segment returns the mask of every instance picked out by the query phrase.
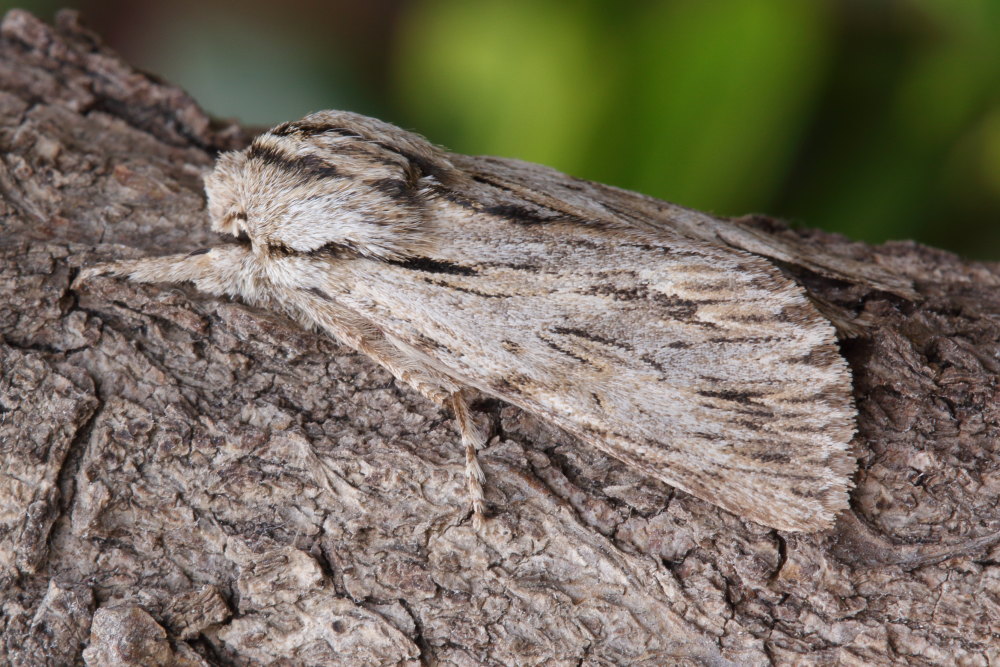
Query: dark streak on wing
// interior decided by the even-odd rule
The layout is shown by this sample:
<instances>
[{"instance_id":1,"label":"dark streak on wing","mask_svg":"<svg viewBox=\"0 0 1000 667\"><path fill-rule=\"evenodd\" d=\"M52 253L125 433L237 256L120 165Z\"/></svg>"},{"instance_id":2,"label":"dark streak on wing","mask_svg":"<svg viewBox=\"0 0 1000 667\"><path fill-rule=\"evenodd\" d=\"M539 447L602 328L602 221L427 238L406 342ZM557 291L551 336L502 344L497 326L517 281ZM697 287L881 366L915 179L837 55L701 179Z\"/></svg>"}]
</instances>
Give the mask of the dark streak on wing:
<instances>
[{"instance_id":1,"label":"dark streak on wing","mask_svg":"<svg viewBox=\"0 0 1000 667\"><path fill-rule=\"evenodd\" d=\"M320 247L303 253L298 253L313 257L317 257L333 259L340 259L357 257L360 254L355 247L347 243L337 243L331 242Z\"/></svg>"},{"instance_id":2,"label":"dark streak on wing","mask_svg":"<svg viewBox=\"0 0 1000 667\"><path fill-rule=\"evenodd\" d=\"M809 483L815 481L815 476L807 473L790 472L776 467L772 469L762 470L756 468L752 469L736 464L726 464L715 460L712 465L715 470L705 470L700 472L709 477L715 478L719 475L719 471L734 471L740 473L749 473L766 475L775 478L802 481ZM645 439L643 443L648 451L661 451L674 449L667 443L649 439ZM622 460L629 458L637 462L640 468L656 467L657 462L648 461L639 456L628 456L623 452ZM711 440L718 440L719 436L704 432L693 432L691 435L700 439ZM763 446L773 445L773 439L761 439L754 442ZM798 495L808 496L810 492L808 489L796 489ZM613 435L628 439L624 434L613 433ZM764 452L761 456L770 457L770 453ZM587 429L595 433L593 429Z\"/></svg>"},{"instance_id":3,"label":"dark streak on wing","mask_svg":"<svg viewBox=\"0 0 1000 667\"><path fill-rule=\"evenodd\" d=\"M618 341L597 335L578 328L566 327L555 327L550 330L557 334L567 335L602 344L606 346L620 348L629 351L634 351L633 347L623 341Z\"/></svg>"},{"instance_id":4,"label":"dark streak on wing","mask_svg":"<svg viewBox=\"0 0 1000 667\"><path fill-rule=\"evenodd\" d=\"M508 352L516 355L524 352L521 346L515 342L507 339L504 339L501 343L501 347Z\"/></svg>"},{"instance_id":5,"label":"dark streak on wing","mask_svg":"<svg viewBox=\"0 0 1000 667\"><path fill-rule=\"evenodd\" d=\"M775 320L775 316L762 314L750 313L734 315L727 318L729 321L752 324L757 323L764 323Z\"/></svg>"},{"instance_id":6,"label":"dark streak on wing","mask_svg":"<svg viewBox=\"0 0 1000 667\"><path fill-rule=\"evenodd\" d=\"M306 291L321 299L322 300L330 302L334 301L332 297L320 288L316 287L309 287Z\"/></svg>"},{"instance_id":7,"label":"dark streak on wing","mask_svg":"<svg viewBox=\"0 0 1000 667\"><path fill-rule=\"evenodd\" d=\"M814 427L807 425L791 426L793 425L786 425L784 428L785 431L793 433L812 433L816 430Z\"/></svg>"},{"instance_id":8,"label":"dark streak on wing","mask_svg":"<svg viewBox=\"0 0 1000 667\"><path fill-rule=\"evenodd\" d=\"M822 392L801 396L790 396L783 399L785 403L792 404L809 404L822 403L827 401L827 395L823 392Z\"/></svg>"},{"instance_id":9,"label":"dark streak on wing","mask_svg":"<svg viewBox=\"0 0 1000 667\"><path fill-rule=\"evenodd\" d=\"M663 255L669 255L672 257L705 257L704 253L691 250L678 250L662 244L658 244L634 242L627 242L622 244L624 246L638 249L647 252L657 252Z\"/></svg>"},{"instance_id":10,"label":"dark streak on wing","mask_svg":"<svg viewBox=\"0 0 1000 667\"><path fill-rule=\"evenodd\" d=\"M524 393L524 388L534 384L532 379L520 373L514 373L506 376L490 379L488 385L501 396L510 399Z\"/></svg>"},{"instance_id":11,"label":"dark streak on wing","mask_svg":"<svg viewBox=\"0 0 1000 667\"><path fill-rule=\"evenodd\" d=\"M602 245L590 239L583 237L568 237L565 242L575 248L596 250L602 248ZM627 273L634 276L635 272L629 271ZM616 271L616 273L622 274L624 271Z\"/></svg>"},{"instance_id":12,"label":"dark streak on wing","mask_svg":"<svg viewBox=\"0 0 1000 667\"><path fill-rule=\"evenodd\" d=\"M425 277L424 282L437 286L460 292L466 293L485 298L500 298L508 296L507 294L493 294L479 291L456 284Z\"/></svg>"},{"instance_id":13,"label":"dark streak on wing","mask_svg":"<svg viewBox=\"0 0 1000 667\"><path fill-rule=\"evenodd\" d=\"M791 457L787 454L775 451L767 451L747 452L744 456L751 459L769 463L779 463L787 465L791 463Z\"/></svg>"},{"instance_id":14,"label":"dark streak on wing","mask_svg":"<svg viewBox=\"0 0 1000 667\"><path fill-rule=\"evenodd\" d=\"M189 252L187 256L192 257L204 254L210 252L211 248L203 248L193 251Z\"/></svg>"},{"instance_id":15,"label":"dark streak on wing","mask_svg":"<svg viewBox=\"0 0 1000 667\"><path fill-rule=\"evenodd\" d=\"M656 359L648 355L642 355L639 359L656 370L661 374L661 378L658 381L664 382L669 376L667 368Z\"/></svg>"},{"instance_id":16,"label":"dark streak on wing","mask_svg":"<svg viewBox=\"0 0 1000 667\"><path fill-rule=\"evenodd\" d=\"M504 184L480 175L473 175L472 177L474 181L493 187L506 192L513 192L512 188Z\"/></svg>"},{"instance_id":17,"label":"dark streak on wing","mask_svg":"<svg viewBox=\"0 0 1000 667\"><path fill-rule=\"evenodd\" d=\"M769 273L765 275L758 275L750 280L749 285L752 288L769 292L778 290L784 285L778 276L776 276Z\"/></svg>"},{"instance_id":18,"label":"dark streak on wing","mask_svg":"<svg viewBox=\"0 0 1000 667\"><path fill-rule=\"evenodd\" d=\"M529 224L536 224L563 221L577 221L569 219L563 214L553 211L553 215L544 215L538 211L534 211L522 205L514 204L500 204L482 208L483 212L510 220L515 223L524 225Z\"/></svg>"},{"instance_id":19,"label":"dark streak on wing","mask_svg":"<svg viewBox=\"0 0 1000 667\"><path fill-rule=\"evenodd\" d=\"M625 288L608 284L591 286L585 293L595 295L610 297L618 301L648 301L654 303L665 311L670 318L684 323L694 324L708 328L719 328L715 323L696 319L699 308L703 306L725 303L725 299L709 298L696 300L692 299L686 299L650 290L646 285Z\"/></svg>"},{"instance_id":20,"label":"dark streak on wing","mask_svg":"<svg viewBox=\"0 0 1000 667\"><path fill-rule=\"evenodd\" d=\"M815 348L806 354L798 357L787 358L785 361L790 364L799 364L815 366L821 368L829 366L837 362L838 356L834 350L827 348Z\"/></svg>"},{"instance_id":21,"label":"dark streak on wing","mask_svg":"<svg viewBox=\"0 0 1000 667\"><path fill-rule=\"evenodd\" d=\"M544 273L551 270L549 267L541 266L537 264L520 262L513 262L506 261L502 262L488 262L483 264L484 267L492 269L507 269L517 271L524 271L532 273Z\"/></svg>"},{"instance_id":22,"label":"dark streak on wing","mask_svg":"<svg viewBox=\"0 0 1000 667\"><path fill-rule=\"evenodd\" d=\"M476 269L451 262L442 260L437 260L426 257L411 257L401 260L385 260L386 264L394 265L406 269L428 273L473 276L479 274Z\"/></svg>"},{"instance_id":23,"label":"dark streak on wing","mask_svg":"<svg viewBox=\"0 0 1000 667\"><path fill-rule=\"evenodd\" d=\"M769 408L763 406L759 407L755 406L747 406L735 408L731 411L734 413L751 417L769 419L775 416L774 411ZM785 416L791 417L795 415L782 415ZM705 406L709 408L714 406Z\"/></svg>"},{"instance_id":24,"label":"dark streak on wing","mask_svg":"<svg viewBox=\"0 0 1000 667\"><path fill-rule=\"evenodd\" d=\"M780 321L795 324L805 324L814 321L816 314L815 307L806 301L805 303L785 306L775 318Z\"/></svg>"},{"instance_id":25,"label":"dark streak on wing","mask_svg":"<svg viewBox=\"0 0 1000 667\"><path fill-rule=\"evenodd\" d=\"M719 343L730 344L751 343L749 344L771 343L783 339L777 336L734 336L732 337L720 336L708 338L707 342L714 344Z\"/></svg>"},{"instance_id":26,"label":"dark streak on wing","mask_svg":"<svg viewBox=\"0 0 1000 667\"><path fill-rule=\"evenodd\" d=\"M734 422L734 423L748 430L756 432L763 430L763 426L757 422L750 420L738 420Z\"/></svg>"},{"instance_id":27,"label":"dark streak on wing","mask_svg":"<svg viewBox=\"0 0 1000 667\"><path fill-rule=\"evenodd\" d=\"M478 171L468 170L473 181L494 188L502 194L498 197L501 203L478 208L484 212L506 218L517 224L570 223L592 228L615 228L624 226L614 220L582 214L579 210L562 206L559 197L547 196L542 192L528 188L518 183L506 183L503 178L497 178L488 170ZM482 155L478 159L487 164L493 163L494 158ZM516 194L516 200L509 200L509 193ZM566 188L572 190L581 190L580 186ZM504 159L497 159L500 165L504 164ZM589 183L581 179L574 179L582 183ZM526 202L529 206L518 202Z\"/></svg>"},{"instance_id":28,"label":"dark streak on wing","mask_svg":"<svg viewBox=\"0 0 1000 667\"><path fill-rule=\"evenodd\" d=\"M558 199L539 197L533 191L519 187L513 187L502 182L479 173L472 173L471 177L475 182L492 187L503 193L516 193L518 202L527 202L530 206L513 201L485 206L475 206L475 202L471 202L473 206L482 212L504 218L516 224L529 225L552 223L564 223L577 224L593 228L601 228L610 226L607 221L596 218L583 218L576 212L564 209L558 206ZM471 203L452 191L461 200L456 202L462 205ZM482 161L489 162L491 158L483 157Z\"/></svg>"},{"instance_id":29,"label":"dark streak on wing","mask_svg":"<svg viewBox=\"0 0 1000 667\"><path fill-rule=\"evenodd\" d=\"M604 209L616 217L623 219L632 221L633 223L637 222L641 225L645 222L644 218L635 214L634 211L629 211L618 206L616 206L604 200L598 200L599 205Z\"/></svg>"},{"instance_id":30,"label":"dark streak on wing","mask_svg":"<svg viewBox=\"0 0 1000 667\"><path fill-rule=\"evenodd\" d=\"M540 336L539 339L550 348L566 356L588 365L593 366L592 361L584 357L582 357L567 349L561 346L556 342Z\"/></svg>"},{"instance_id":31,"label":"dark streak on wing","mask_svg":"<svg viewBox=\"0 0 1000 667\"><path fill-rule=\"evenodd\" d=\"M721 399L747 405L755 405L754 399L763 397L767 395L766 393L754 391L747 391L725 390L716 391L708 390L701 390L696 393L702 396Z\"/></svg>"},{"instance_id":32,"label":"dark streak on wing","mask_svg":"<svg viewBox=\"0 0 1000 667\"><path fill-rule=\"evenodd\" d=\"M432 338L420 333L416 333L416 341L426 350L448 350L445 346Z\"/></svg>"},{"instance_id":33,"label":"dark streak on wing","mask_svg":"<svg viewBox=\"0 0 1000 667\"><path fill-rule=\"evenodd\" d=\"M463 208L477 212L482 210L482 206L475 200L459 193L454 190L439 185L432 186L435 196L455 204Z\"/></svg>"}]
</instances>

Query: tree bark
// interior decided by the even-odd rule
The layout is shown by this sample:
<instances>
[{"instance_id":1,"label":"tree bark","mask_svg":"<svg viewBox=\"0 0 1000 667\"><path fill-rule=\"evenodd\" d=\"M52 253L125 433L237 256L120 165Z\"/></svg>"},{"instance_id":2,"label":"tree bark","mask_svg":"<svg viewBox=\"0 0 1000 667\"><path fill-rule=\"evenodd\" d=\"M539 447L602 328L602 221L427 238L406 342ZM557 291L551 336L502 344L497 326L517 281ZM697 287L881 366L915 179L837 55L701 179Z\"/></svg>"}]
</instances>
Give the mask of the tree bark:
<instances>
[{"instance_id":1,"label":"tree bark","mask_svg":"<svg viewBox=\"0 0 1000 667\"><path fill-rule=\"evenodd\" d=\"M184 92L130 68L64 11L53 28L16 9L0 24L0 657L14 665L475 664L995 664L1000 662L1000 289L1000 269L908 242L871 247L817 231L794 231L759 217L741 221L747 228L871 266L913 283L917 299L786 266L827 307L862 325L841 347L853 371L859 416L855 446L860 462L851 508L824 534L786 534L754 524L641 475L513 407L483 402L495 436L481 456L494 518L478 533L469 521L462 450L449 415L405 388L367 359L274 315L179 288L102 280L80 294L69 288L80 267L105 259L190 250L210 244L200 179L219 150L244 146L250 135L238 126L214 123Z\"/></svg>"}]
</instances>

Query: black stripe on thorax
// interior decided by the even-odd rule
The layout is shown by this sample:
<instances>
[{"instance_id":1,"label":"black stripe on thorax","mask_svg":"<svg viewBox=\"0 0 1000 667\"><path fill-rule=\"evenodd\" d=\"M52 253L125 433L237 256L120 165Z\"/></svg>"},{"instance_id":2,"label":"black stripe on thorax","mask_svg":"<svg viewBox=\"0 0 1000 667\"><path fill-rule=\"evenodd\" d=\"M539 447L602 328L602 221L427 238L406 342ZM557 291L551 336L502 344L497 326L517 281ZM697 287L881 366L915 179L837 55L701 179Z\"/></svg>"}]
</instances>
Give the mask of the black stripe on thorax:
<instances>
[{"instance_id":1,"label":"black stripe on thorax","mask_svg":"<svg viewBox=\"0 0 1000 667\"><path fill-rule=\"evenodd\" d=\"M291 156L273 147L259 144L255 140L247 151L247 159L255 159L265 164L274 166L284 171L310 178L330 178L339 176L336 167L316 155L308 154L300 156Z\"/></svg>"},{"instance_id":2,"label":"black stripe on thorax","mask_svg":"<svg viewBox=\"0 0 1000 667\"><path fill-rule=\"evenodd\" d=\"M359 133L333 124L306 122L300 120L280 124L269 131L269 134L276 136L288 136L295 135L305 137L309 137L327 133L336 134L340 136L362 139L362 137Z\"/></svg>"},{"instance_id":3,"label":"black stripe on thorax","mask_svg":"<svg viewBox=\"0 0 1000 667\"><path fill-rule=\"evenodd\" d=\"M388 142L376 140L362 135L355 131L333 125L297 121L280 125L271 130L270 134L276 136L285 136L294 135L304 137L309 137L321 134L334 134L348 138L354 138L393 153L399 156L410 164L416 167L423 176L431 175L441 179L447 178L440 164L435 163L434 159L406 149Z\"/></svg>"}]
</instances>

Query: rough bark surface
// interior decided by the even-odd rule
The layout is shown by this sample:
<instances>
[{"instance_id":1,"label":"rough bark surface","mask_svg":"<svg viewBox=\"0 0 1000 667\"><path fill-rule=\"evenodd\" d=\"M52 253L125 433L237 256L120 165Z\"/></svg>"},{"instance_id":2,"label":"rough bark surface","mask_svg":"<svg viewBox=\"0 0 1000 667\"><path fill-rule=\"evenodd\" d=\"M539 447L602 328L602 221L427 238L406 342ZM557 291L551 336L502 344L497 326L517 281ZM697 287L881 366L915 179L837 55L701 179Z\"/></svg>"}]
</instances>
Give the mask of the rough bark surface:
<instances>
[{"instance_id":1,"label":"rough bark surface","mask_svg":"<svg viewBox=\"0 0 1000 667\"><path fill-rule=\"evenodd\" d=\"M793 231L759 218L744 221L774 234L796 236L828 253L870 262L912 281L920 299L912 300L788 267L816 296L865 325L841 346L853 370L860 416L855 446L861 463L850 511L827 533L793 536L755 525L638 474L510 406L483 404L496 436L481 456L496 517L479 533L471 526L464 487L464 460L450 416L396 383L369 360L271 315L184 289L101 280L81 294L69 289L78 267L103 259L197 249L209 242L200 178L218 150L240 146L249 136L237 126L216 126L184 92L130 68L63 12L51 28L24 12L11 11L0 25L0 660L15 665L486 664L998 664L1000 657L1000 266L963 262L951 254L905 242L871 247L819 232Z\"/></svg>"}]
</instances>

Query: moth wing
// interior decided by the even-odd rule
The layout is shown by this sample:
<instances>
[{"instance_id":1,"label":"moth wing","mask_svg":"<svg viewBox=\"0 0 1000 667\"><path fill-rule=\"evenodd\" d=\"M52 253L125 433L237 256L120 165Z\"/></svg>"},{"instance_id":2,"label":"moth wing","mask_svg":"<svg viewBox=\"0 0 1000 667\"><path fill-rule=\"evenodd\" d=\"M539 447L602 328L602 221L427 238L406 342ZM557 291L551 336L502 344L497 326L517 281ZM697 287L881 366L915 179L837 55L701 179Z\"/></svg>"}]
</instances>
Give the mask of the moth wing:
<instances>
[{"instance_id":1,"label":"moth wing","mask_svg":"<svg viewBox=\"0 0 1000 667\"><path fill-rule=\"evenodd\" d=\"M832 326L818 314L801 291L766 261L746 253L662 231L655 235L563 222L535 224L507 216L443 209L434 212L442 241L432 255L394 262L360 258L331 264L323 289L344 306L361 314L398 346L449 376L545 418L622 461L741 516L779 529L809 531L829 526L836 512L845 507L855 461L848 451L854 418L849 371L837 350Z\"/></svg>"},{"instance_id":2,"label":"moth wing","mask_svg":"<svg viewBox=\"0 0 1000 667\"><path fill-rule=\"evenodd\" d=\"M550 215L557 210L585 220L610 220L647 232L672 231L697 240L719 243L803 267L819 274L849 282L865 281L874 287L914 300L920 299L909 279L892 273L870 261L862 261L846 256L826 253L812 245L806 247L796 237L767 234L738 220L720 219L702 212L615 187L572 177L548 167L506 158L451 155L452 161L473 179L479 198L483 195L482 185L494 188L493 195L501 207L506 199L521 206L528 200L539 215Z\"/></svg>"}]
</instances>

